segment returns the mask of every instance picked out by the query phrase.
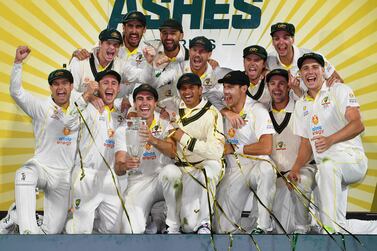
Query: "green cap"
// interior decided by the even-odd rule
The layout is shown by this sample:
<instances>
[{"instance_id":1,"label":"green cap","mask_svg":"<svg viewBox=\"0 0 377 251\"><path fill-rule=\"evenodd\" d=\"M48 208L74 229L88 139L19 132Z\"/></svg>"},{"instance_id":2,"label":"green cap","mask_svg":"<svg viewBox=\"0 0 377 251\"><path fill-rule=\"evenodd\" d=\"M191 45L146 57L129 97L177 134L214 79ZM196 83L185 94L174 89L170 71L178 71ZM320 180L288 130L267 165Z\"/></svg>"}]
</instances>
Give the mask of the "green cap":
<instances>
[{"instance_id":1,"label":"green cap","mask_svg":"<svg viewBox=\"0 0 377 251\"><path fill-rule=\"evenodd\" d=\"M201 80L200 79L196 74L192 73L184 73L178 80L177 85L177 89L179 90L183 84L188 84L201 86L202 84Z\"/></svg>"},{"instance_id":2,"label":"green cap","mask_svg":"<svg viewBox=\"0 0 377 251\"><path fill-rule=\"evenodd\" d=\"M128 12L124 17L123 16L122 23L126 23L130 21L139 21L145 28L146 24L146 18L144 14L138 11L130 11L132 12Z\"/></svg>"},{"instance_id":3,"label":"green cap","mask_svg":"<svg viewBox=\"0 0 377 251\"><path fill-rule=\"evenodd\" d=\"M112 28L108 28L104 30L99 34L99 40L101 41L105 41L112 40L118 42L119 44L123 44L123 39L121 33L117 30Z\"/></svg>"},{"instance_id":4,"label":"green cap","mask_svg":"<svg viewBox=\"0 0 377 251\"><path fill-rule=\"evenodd\" d=\"M268 55L266 49L262 47L257 45L252 45L248 47L246 47L243 51L243 56L244 58L251 54L254 54L260 57L264 60L266 60Z\"/></svg>"},{"instance_id":5,"label":"green cap","mask_svg":"<svg viewBox=\"0 0 377 251\"><path fill-rule=\"evenodd\" d=\"M119 84L121 81L121 77L119 73L113 70L103 70L105 71L98 72L95 77L95 81L99 82L101 79L108 75L110 75L115 76Z\"/></svg>"},{"instance_id":6,"label":"green cap","mask_svg":"<svg viewBox=\"0 0 377 251\"><path fill-rule=\"evenodd\" d=\"M142 84L136 88L133 92L133 99L135 102L137 94L143 91L145 91L151 93L154 97L157 102L158 100L158 94L156 89L150 85L148 84Z\"/></svg>"},{"instance_id":7,"label":"green cap","mask_svg":"<svg viewBox=\"0 0 377 251\"><path fill-rule=\"evenodd\" d=\"M48 82L50 86L54 80L64 78L62 79L66 79L71 83L73 83L73 77L70 71L69 71L65 69L58 69L51 72L48 77Z\"/></svg>"},{"instance_id":8,"label":"green cap","mask_svg":"<svg viewBox=\"0 0 377 251\"><path fill-rule=\"evenodd\" d=\"M282 69L276 68L278 69L275 69L269 72L266 76L266 81L269 82L270 82L271 78L276 75L278 75L283 76L286 80L288 83L289 79L289 75L287 70L283 69Z\"/></svg>"},{"instance_id":9,"label":"green cap","mask_svg":"<svg viewBox=\"0 0 377 251\"><path fill-rule=\"evenodd\" d=\"M168 28L178 30L182 33L183 33L183 28L181 23L174 19L168 19L166 20L165 20L159 28L160 32L162 29L166 29Z\"/></svg>"},{"instance_id":10,"label":"green cap","mask_svg":"<svg viewBox=\"0 0 377 251\"><path fill-rule=\"evenodd\" d=\"M291 36L294 36L295 34L295 26L292 24L291 23L279 22L280 23L273 24L271 27L271 31L270 35L273 36L273 34L277 31L284 31L288 32Z\"/></svg>"},{"instance_id":11,"label":"green cap","mask_svg":"<svg viewBox=\"0 0 377 251\"><path fill-rule=\"evenodd\" d=\"M297 62L298 68L301 69L305 60L310 58L316 60L323 68L325 64L324 58L319 54L312 52L309 53L306 53L299 58Z\"/></svg>"},{"instance_id":12,"label":"green cap","mask_svg":"<svg viewBox=\"0 0 377 251\"><path fill-rule=\"evenodd\" d=\"M199 45L203 46L206 51L211 53L216 46L207 38L203 36L199 36L190 40L189 45L189 47L190 49L195 46Z\"/></svg>"},{"instance_id":13,"label":"green cap","mask_svg":"<svg viewBox=\"0 0 377 251\"><path fill-rule=\"evenodd\" d=\"M235 85L245 85L249 86L250 85L250 81L246 74L243 72L238 70L236 71L232 71L226 74L223 78L218 80L218 83L228 84Z\"/></svg>"}]
</instances>

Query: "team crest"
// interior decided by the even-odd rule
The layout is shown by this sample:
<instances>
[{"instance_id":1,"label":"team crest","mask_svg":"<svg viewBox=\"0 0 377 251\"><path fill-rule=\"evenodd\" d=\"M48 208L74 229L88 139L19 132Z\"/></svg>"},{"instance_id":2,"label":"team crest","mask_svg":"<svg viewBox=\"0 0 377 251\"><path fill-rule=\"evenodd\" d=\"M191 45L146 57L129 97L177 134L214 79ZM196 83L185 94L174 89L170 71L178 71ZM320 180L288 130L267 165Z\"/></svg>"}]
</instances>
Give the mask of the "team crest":
<instances>
[{"instance_id":1,"label":"team crest","mask_svg":"<svg viewBox=\"0 0 377 251\"><path fill-rule=\"evenodd\" d=\"M136 57L135 60L137 64L140 64L142 61L143 55L139 52Z\"/></svg>"},{"instance_id":2,"label":"team crest","mask_svg":"<svg viewBox=\"0 0 377 251\"><path fill-rule=\"evenodd\" d=\"M241 117L245 122L247 122L246 118L247 114L242 114Z\"/></svg>"},{"instance_id":3,"label":"team crest","mask_svg":"<svg viewBox=\"0 0 377 251\"><path fill-rule=\"evenodd\" d=\"M75 202L75 208L76 210L80 208L81 199L76 199Z\"/></svg>"},{"instance_id":4,"label":"team crest","mask_svg":"<svg viewBox=\"0 0 377 251\"><path fill-rule=\"evenodd\" d=\"M211 80L210 78L206 78L203 82L203 86L204 86L208 89L212 88L214 85Z\"/></svg>"},{"instance_id":5,"label":"team crest","mask_svg":"<svg viewBox=\"0 0 377 251\"><path fill-rule=\"evenodd\" d=\"M325 96L321 102L321 105L325 108L327 108L329 106L330 102L330 100L328 96L326 96L326 98Z\"/></svg>"},{"instance_id":6,"label":"team crest","mask_svg":"<svg viewBox=\"0 0 377 251\"><path fill-rule=\"evenodd\" d=\"M280 142L277 142L276 146L276 150L286 150L286 146L284 142L282 141L278 141Z\"/></svg>"},{"instance_id":7,"label":"team crest","mask_svg":"<svg viewBox=\"0 0 377 251\"><path fill-rule=\"evenodd\" d=\"M307 106L303 106L303 116L305 116L309 114L309 111L307 110Z\"/></svg>"}]
</instances>

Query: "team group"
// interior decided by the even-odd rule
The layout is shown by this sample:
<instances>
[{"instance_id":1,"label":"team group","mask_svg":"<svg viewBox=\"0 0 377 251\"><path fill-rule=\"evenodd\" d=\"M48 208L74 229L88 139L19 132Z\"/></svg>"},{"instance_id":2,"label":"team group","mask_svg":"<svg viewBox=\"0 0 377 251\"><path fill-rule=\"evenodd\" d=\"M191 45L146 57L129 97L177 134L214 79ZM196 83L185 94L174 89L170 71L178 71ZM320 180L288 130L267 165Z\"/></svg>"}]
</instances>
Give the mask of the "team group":
<instances>
[{"instance_id":1,"label":"team group","mask_svg":"<svg viewBox=\"0 0 377 251\"><path fill-rule=\"evenodd\" d=\"M160 41L142 41L146 28L146 18L141 12L131 11L123 17L123 35L115 29L105 29L99 35L99 45L89 52L83 48L75 51L67 69L57 69L47 76L52 96L44 100L32 95L22 87L22 63L32 51L26 46L17 47L10 84L10 94L22 110L31 117L36 141L35 155L15 172L15 202L0 223L0 233L10 233L17 225L20 233L144 233L148 232L209 234L214 233L308 233L315 229L322 233L343 233L349 230L345 216L346 212L348 186L363 179L367 169L367 161L359 135L364 131L358 104L352 90L345 84L333 66L320 54L294 45L295 27L289 23L277 23L271 26L271 34L274 51L268 54L262 46L252 44L243 50L244 72L221 67L211 56L215 46L212 41L203 36L191 38L188 50L180 43L184 34L181 22L168 18L160 27ZM129 122L142 118L146 123L139 125L139 142L127 142L126 137ZM36 218L36 187L44 191L44 218ZM240 224L243 211L251 211L247 224ZM130 153L140 146L144 148L140 157Z\"/></svg>"}]
</instances>

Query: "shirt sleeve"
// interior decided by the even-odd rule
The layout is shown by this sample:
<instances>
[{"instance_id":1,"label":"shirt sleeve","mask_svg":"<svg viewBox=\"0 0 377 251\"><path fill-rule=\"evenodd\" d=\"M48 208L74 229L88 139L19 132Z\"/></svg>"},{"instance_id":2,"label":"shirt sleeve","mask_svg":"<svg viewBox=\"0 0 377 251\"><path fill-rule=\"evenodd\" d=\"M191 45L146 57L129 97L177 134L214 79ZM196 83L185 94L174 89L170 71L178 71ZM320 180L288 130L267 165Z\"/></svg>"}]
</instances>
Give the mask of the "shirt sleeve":
<instances>
[{"instance_id":1,"label":"shirt sleeve","mask_svg":"<svg viewBox=\"0 0 377 251\"><path fill-rule=\"evenodd\" d=\"M223 154L224 148L223 123L223 119L220 113L216 109L212 108L208 111L212 115L205 118L212 122L205 128L207 136L205 140L200 140L196 138L191 137L185 133L182 137L179 143L183 146L187 146L187 150L188 150L200 156L205 159L212 160L220 160Z\"/></svg>"},{"instance_id":2,"label":"shirt sleeve","mask_svg":"<svg viewBox=\"0 0 377 251\"><path fill-rule=\"evenodd\" d=\"M297 101L295 107L293 117L293 132L295 135L300 136L304 138L309 138L308 131L308 125L305 124L304 112L305 113L309 112L305 109L305 106L301 103L304 102L300 99L301 100Z\"/></svg>"},{"instance_id":3,"label":"shirt sleeve","mask_svg":"<svg viewBox=\"0 0 377 251\"><path fill-rule=\"evenodd\" d=\"M226 107L223 100L223 94L222 87L221 85L216 83L215 86L210 89L205 93L203 95L220 111L224 108Z\"/></svg>"},{"instance_id":4,"label":"shirt sleeve","mask_svg":"<svg viewBox=\"0 0 377 251\"><path fill-rule=\"evenodd\" d=\"M126 140L125 130L125 126L121 126L119 127L118 127L115 133L115 141L114 152L122 151L126 152L127 151Z\"/></svg>"},{"instance_id":5,"label":"shirt sleeve","mask_svg":"<svg viewBox=\"0 0 377 251\"><path fill-rule=\"evenodd\" d=\"M251 109L255 108L254 109L255 119L255 133L258 140L259 140L262 135L267 134L274 134L276 133L273 126L271 119L266 108L262 105L258 103L255 103L254 107L252 107Z\"/></svg>"},{"instance_id":6,"label":"shirt sleeve","mask_svg":"<svg viewBox=\"0 0 377 251\"><path fill-rule=\"evenodd\" d=\"M77 92L81 93L84 91L83 88L83 77L83 73L81 68L81 64L79 59L75 57L73 57L68 67L68 71L69 69L73 77L74 81L73 86L74 84L74 90Z\"/></svg>"},{"instance_id":7,"label":"shirt sleeve","mask_svg":"<svg viewBox=\"0 0 377 251\"><path fill-rule=\"evenodd\" d=\"M155 69L151 66L149 67L152 67L152 78L150 83L153 87L158 88L159 88L170 83L175 84L177 80L177 79L183 71L183 68L184 62L174 62L174 65L172 62L172 65L168 65L160 74L155 74Z\"/></svg>"},{"instance_id":8,"label":"shirt sleeve","mask_svg":"<svg viewBox=\"0 0 377 251\"><path fill-rule=\"evenodd\" d=\"M348 86L344 84L337 83L332 89L333 95L335 96L335 100L337 108L344 117L347 107L359 107L359 105L352 89Z\"/></svg>"},{"instance_id":9,"label":"shirt sleeve","mask_svg":"<svg viewBox=\"0 0 377 251\"><path fill-rule=\"evenodd\" d=\"M10 90L10 94L15 101L26 114L33 118L39 117L44 115L45 102L39 98L35 97L25 90L22 86L22 64L14 64L11 75L10 81L10 85L9 90Z\"/></svg>"}]
</instances>

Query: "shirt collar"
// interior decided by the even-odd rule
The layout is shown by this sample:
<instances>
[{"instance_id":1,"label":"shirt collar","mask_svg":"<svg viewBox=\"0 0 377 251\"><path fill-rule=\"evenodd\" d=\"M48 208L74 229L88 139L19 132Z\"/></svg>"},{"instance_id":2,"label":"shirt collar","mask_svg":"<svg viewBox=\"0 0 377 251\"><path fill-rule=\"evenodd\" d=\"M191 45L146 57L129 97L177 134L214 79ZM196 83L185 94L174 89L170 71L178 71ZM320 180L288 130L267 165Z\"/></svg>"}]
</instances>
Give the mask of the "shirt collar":
<instances>
[{"instance_id":1,"label":"shirt collar","mask_svg":"<svg viewBox=\"0 0 377 251\"><path fill-rule=\"evenodd\" d=\"M329 88L327 85L327 81L325 80L322 85L322 86L320 90L317 94L315 98L312 98L308 93L308 92L305 93L304 98L305 101L314 101L317 96L321 95L321 93L326 92L328 92Z\"/></svg>"},{"instance_id":2,"label":"shirt collar","mask_svg":"<svg viewBox=\"0 0 377 251\"><path fill-rule=\"evenodd\" d=\"M269 111L271 111L275 113L293 113L294 109L295 102L293 98L289 96L289 101L286 107L283 109L279 111L275 110L272 106L272 104L270 104L269 109Z\"/></svg>"},{"instance_id":3,"label":"shirt collar","mask_svg":"<svg viewBox=\"0 0 377 251\"><path fill-rule=\"evenodd\" d=\"M294 67L297 66L297 60L298 60L300 56L299 54L300 52L299 53L299 48L293 44L292 47L293 47L293 51L294 55L293 56L293 60L290 65L286 65L283 63L281 61L278 53L276 51L276 57L279 64L279 65L283 66L284 69L289 70Z\"/></svg>"},{"instance_id":4,"label":"shirt collar","mask_svg":"<svg viewBox=\"0 0 377 251\"><path fill-rule=\"evenodd\" d=\"M181 100L179 108L182 109L189 109L193 110L196 109L200 109L204 107L207 102L206 98L202 97L201 101L200 102L196 107L192 108L188 108L184 102L184 101Z\"/></svg>"}]
</instances>

